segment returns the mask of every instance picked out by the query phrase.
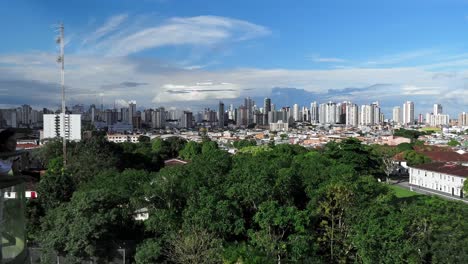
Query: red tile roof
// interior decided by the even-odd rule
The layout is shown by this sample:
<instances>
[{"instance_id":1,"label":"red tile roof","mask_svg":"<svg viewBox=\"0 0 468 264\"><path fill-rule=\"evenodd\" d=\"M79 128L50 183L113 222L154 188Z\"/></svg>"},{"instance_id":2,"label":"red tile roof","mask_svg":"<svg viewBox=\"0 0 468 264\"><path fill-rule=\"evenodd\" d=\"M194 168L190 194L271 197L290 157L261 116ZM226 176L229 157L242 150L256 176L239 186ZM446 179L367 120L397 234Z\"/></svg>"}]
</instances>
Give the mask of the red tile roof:
<instances>
[{"instance_id":1,"label":"red tile roof","mask_svg":"<svg viewBox=\"0 0 468 264\"><path fill-rule=\"evenodd\" d=\"M453 163L448 163L434 162L436 163L431 163L418 165L416 166L411 166L414 168L437 172L457 176L463 177L467 177L468 179L468 166L464 166Z\"/></svg>"},{"instance_id":2,"label":"red tile roof","mask_svg":"<svg viewBox=\"0 0 468 264\"><path fill-rule=\"evenodd\" d=\"M40 146L36 144L32 144L26 143L28 144L17 144L17 149L30 149L39 148Z\"/></svg>"},{"instance_id":3,"label":"red tile roof","mask_svg":"<svg viewBox=\"0 0 468 264\"><path fill-rule=\"evenodd\" d=\"M443 162L468 162L468 155L461 155L456 152L450 151L427 151L425 152L420 152L423 154L429 157L432 161Z\"/></svg>"}]
</instances>

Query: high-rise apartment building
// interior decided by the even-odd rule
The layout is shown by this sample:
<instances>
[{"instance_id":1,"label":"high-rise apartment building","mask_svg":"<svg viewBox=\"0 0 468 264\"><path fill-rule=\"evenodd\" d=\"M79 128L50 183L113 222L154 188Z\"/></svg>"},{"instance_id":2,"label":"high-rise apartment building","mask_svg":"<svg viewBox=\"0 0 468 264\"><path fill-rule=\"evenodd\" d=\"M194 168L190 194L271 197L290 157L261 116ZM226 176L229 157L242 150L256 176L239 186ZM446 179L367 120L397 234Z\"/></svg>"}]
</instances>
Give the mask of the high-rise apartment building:
<instances>
[{"instance_id":1,"label":"high-rise apartment building","mask_svg":"<svg viewBox=\"0 0 468 264\"><path fill-rule=\"evenodd\" d=\"M133 126L133 117L137 116L136 115L136 101L131 101L129 102L128 115L128 124L129 124Z\"/></svg>"},{"instance_id":2,"label":"high-rise apartment building","mask_svg":"<svg viewBox=\"0 0 468 264\"><path fill-rule=\"evenodd\" d=\"M442 126L449 125L450 121L450 119L449 115L440 114L434 115L430 113L427 113L425 123L430 126L436 127L437 126ZM423 123L422 121L421 123Z\"/></svg>"},{"instance_id":3,"label":"high-rise apartment building","mask_svg":"<svg viewBox=\"0 0 468 264\"><path fill-rule=\"evenodd\" d=\"M403 105L403 120L402 120L404 125L410 125L414 123L414 103L410 101L406 101Z\"/></svg>"},{"instance_id":4,"label":"high-rise apartment building","mask_svg":"<svg viewBox=\"0 0 468 264\"><path fill-rule=\"evenodd\" d=\"M294 104L293 107L293 119L295 122L299 122L301 121L300 117L300 113L298 104Z\"/></svg>"},{"instance_id":5,"label":"high-rise apartment building","mask_svg":"<svg viewBox=\"0 0 468 264\"><path fill-rule=\"evenodd\" d=\"M359 118L359 114L358 107L356 104L348 103L346 105L346 125L352 127L356 127L358 126Z\"/></svg>"},{"instance_id":6,"label":"high-rise apartment building","mask_svg":"<svg viewBox=\"0 0 468 264\"><path fill-rule=\"evenodd\" d=\"M30 125L31 123L31 113L32 109L30 105L26 105L26 104L21 107L21 123L25 125Z\"/></svg>"},{"instance_id":7,"label":"high-rise apartment building","mask_svg":"<svg viewBox=\"0 0 468 264\"><path fill-rule=\"evenodd\" d=\"M401 119L401 108L398 106L397 106L393 108L393 116L392 118L393 122L397 124L401 124L402 120Z\"/></svg>"},{"instance_id":8,"label":"high-rise apartment building","mask_svg":"<svg viewBox=\"0 0 468 264\"><path fill-rule=\"evenodd\" d=\"M442 114L442 105L440 104L434 104L433 109L433 115L437 115Z\"/></svg>"},{"instance_id":9,"label":"high-rise apartment building","mask_svg":"<svg viewBox=\"0 0 468 264\"><path fill-rule=\"evenodd\" d=\"M361 108L361 114L360 112L361 117L360 119L361 125L373 125L375 124L374 119L375 115L374 114L374 109L373 105L362 105Z\"/></svg>"},{"instance_id":10,"label":"high-rise apartment building","mask_svg":"<svg viewBox=\"0 0 468 264\"><path fill-rule=\"evenodd\" d=\"M344 124L346 120L345 119L345 109L343 109L343 104L341 103L337 103L336 106L335 118L335 122L340 124Z\"/></svg>"},{"instance_id":11,"label":"high-rise apartment building","mask_svg":"<svg viewBox=\"0 0 468 264\"><path fill-rule=\"evenodd\" d=\"M248 111L247 107L243 106L240 106L237 110L237 118L236 122L237 126L247 126L248 124Z\"/></svg>"},{"instance_id":12,"label":"high-rise apartment building","mask_svg":"<svg viewBox=\"0 0 468 264\"><path fill-rule=\"evenodd\" d=\"M220 101L219 103L218 114L218 126L219 128L223 128L225 124L224 115L225 110L224 109L224 103Z\"/></svg>"},{"instance_id":13,"label":"high-rise apartment building","mask_svg":"<svg viewBox=\"0 0 468 264\"><path fill-rule=\"evenodd\" d=\"M310 108L310 119L311 123L315 123L319 122L319 104L318 106L317 102L312 102Z\"/></svg>"},{"instance_id":14,"label":"high-rise apartment building","mask_svg":"<svg viewBox=\"0 0 468 264\"><path fill-rule=\"evenodd\" d=\"M463 111L460 115L459 113L458 124L460 126L468 126L468 113L464 112Z\"/></svg>"},{"instance_id":15,"label":"high-rise apartment building","mask_svg":"<svg viewBox=\"0 0 468 264\"><path fill-rule=\"evenodd\" d=\"M308 108L304 106L302 108L301 115L301 119L304 121L310 122L310 113Z\"/></svg>"},{"instance_id":16,"label":"high-rise apartment building","mask_svg":"<svg viewBox=\"0 0 468 264\"><path fill-rule=\"evenodd\" d=\"M320 104L319 109L319 122L322 124L335 124L336 122L336 103L335 103L331 101L327 103Z\"/></svg>"},{"instance_id":17,"label":"high-rise apartment building","mask_svg":"<svg viewBox=\"0 0 468 264\"><path fill-rule=\"evenodd\" d=\"M165 128L166 122L166 112L164 107L162 107L155 109L152 113L152 127L154 128L161 129Z\"/></svg>"},{"instance_id":18,"label":"high-rise apartment building","mask_svg":"<svg viewBox=\"0 0 468 264\"><path fill-rule=\"evenodd\" d=\"M81 140L81 115L77 114L66 114L64 122L63 121L65 115L61 113L59 114L48 114L44 115L44 123L43 138L45 139L58 138L56 137L62 138L65 136L66 140L77 141ZM63 125L65 122L65 126Z\"/></svg>"},{"instance_id":19,"label":"high-rise apartment building","mask_svg":"<svg viewBox=\"0 0 468 264\"><path fill-rule=\"evenodd\" d=\"M381 110L379 104L379 102L373 102L371 105L371 106L373 109L373 123L371 124L376 124L374 125L380 124L384 121L382 120L381 119Z\"/></svg>"},{"instance_id":20,"label":"high-rise apartment building","mask_svg":"<svg viewBox=\"0 0 468 264\"><path fill-rule=\"evenodd\" d=\"M193 126L193 113L189 111L184 111L182 115L181 120L180 127L185 128L192 128Z\"/></svg>"},{"instance_id":21,"label":"high-rise apartment building","mask_svg":"<svg viewBox=\"0 0 468 264\"><path fill-rule=\"evenodd\" d=\"M246 108L247 114L247 124L252 124L253 122L253 112L255 103L254 102L251 97L246 97L244 101L244 107Z\"/></svg>"},{"instance_id":22,"label":"high-rise apartment building","mask_svg":"<svg viewBox=\"0 0 468 264\"><path fill-rule=\"evenodd\" d=\"M265 98L264 101L263 113L266 114L268 114L268 112L272 111L271 106L271 99L269 98Z\"/></svg>"}]
</instances>

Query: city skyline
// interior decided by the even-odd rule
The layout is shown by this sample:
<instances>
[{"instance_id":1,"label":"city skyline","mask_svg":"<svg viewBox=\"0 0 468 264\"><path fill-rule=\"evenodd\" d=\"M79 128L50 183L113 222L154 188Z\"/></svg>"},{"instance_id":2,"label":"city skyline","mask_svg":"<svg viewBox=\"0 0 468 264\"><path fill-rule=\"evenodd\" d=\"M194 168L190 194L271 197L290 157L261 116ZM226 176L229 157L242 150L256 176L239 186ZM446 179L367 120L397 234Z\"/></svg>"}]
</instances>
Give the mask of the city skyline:
<instances>
[{"instance_id":1,"label":"city skyline","mask_svg":"<svg viewBox=\"0 0 468 264\"><path fill-rule=\"evenodd\" d=\"M137 107L137 101L131 100L125 105L118 106L114 104L112 108L108 108L103 105L90 105L78 104L66 109L69 116L82 116L78 119L89 122L98 128L107 127L111 130L116 129L122 130L148 128L165 128L170 123L170 127L192 128L198 125L220 128L231 127L249 127L253 125L260 127L270 126L279 123L291 125L304 122L319 125L344 125L350 128L361 128L385 125L404 127L416 125L426 125L434 127L445 127L455 124L466 126L466 112L460 112L455 116L445 115L442 104L434 104L432 112L421 113L416 115L414 109L414 101L405 101L402 106L393 106L392 115L385 116L378 101L367 104L359 105L350 101L336 102L330 101L323 103L311 102L309 107L296 104L292 107L288 106L276 107L270 98L264 98L263 105L259 105L250 97L246 97L243 104L236 105L230 104L227 109L223 101L219 101L217 110L206 107L201 111L192 111L186 108L167 108L163 107L153 108ZM47 126L52 127L51 118L57 120L60 109L54 110L44 108L40 110L34 109L29 105L25 104L19 107L6 109L0 109L0 126L23 127L41 127L48 114L49 121Z\"/></svg>"},{"instance_id":2,"label":"city skyline","mask_svg":"<svg viewBox=\"0 0 468 264\"><path fill-rule=\"evenodd\" d=\"M56 2L40 3L33 1L18 1L0 4L0 28L8 37L0 46L0 108L26 103L36 107L52 107L59 104L59 73L55 61L57 54L53 25L63 20L65 26L67 103L71 105L82 102L99 104L102 97L109 102L135 100L144 107L193 105L194 108L207 105L215 106L220 99L227 103L247 97L257 98L273 96L276 87L301 89L316 96L315 101L324 102L334 97L336 102L349 100L360 104L379 101L386 116L391 115L393 107L406 100L414 101L416 114L429 112L435 102L450 106L446 112L454 116L468 105L468 91L466 85L468 58L467 38L463 32L468 30L468 22L464 11L468 4L458 1L412 1L393 1L384 5L366 1L347 3L324 2L289 4L239 1L235 4L206 1L181 5L175 1L144 1L136 3L124 1L114 1L112 5L90 1L71 2L65 7ZM12 24L29 26L17 30ZM393 13L398 13L398 24L394 20ZM276 100L277 105L287 104Z\"/></svg>"}]
</instances>

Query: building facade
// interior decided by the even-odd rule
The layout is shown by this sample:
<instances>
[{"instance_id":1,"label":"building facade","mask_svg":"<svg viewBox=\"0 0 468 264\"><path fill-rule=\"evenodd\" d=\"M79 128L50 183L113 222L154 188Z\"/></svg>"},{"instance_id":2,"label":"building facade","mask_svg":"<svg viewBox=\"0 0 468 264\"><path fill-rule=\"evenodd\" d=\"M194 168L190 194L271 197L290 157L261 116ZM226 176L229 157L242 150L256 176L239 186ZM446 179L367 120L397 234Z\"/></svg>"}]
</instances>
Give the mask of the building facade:
<instances>
[{"instance_id":1,"label":"building facade","mask_svg":"<svg viewBox=\"0 0 468 264\"><path fill-rule=\"evenodd\" d=\"M64 114L45 114L44 117L44 122L43 139L61 138L65 136L67 140L77 141L81 140L81 115L77 114L65 114L65 127L63 126L63 122Z\"/></svg>"},{"instance_id":2,"label":"building facade","mask_svg":"<svg viewBox=\"0 0 468 264\"><path fill-rule=\"evenodd\" d=\"M447 194L453 196L464 197L463 188L464 182L468 176L468 167L452 163L430 163L411 167L409 167L409 183L414 186L418 186Z\"/></svg>"},{"instance_id":3,"label":"building facade","mask_svg":"<svg viewBox=\"0 0 468 264\"><path fill-rule=\"evenodd\" d=\"M409 125L414 123L414 103L410 101L406 101L403 105L403 120L402 120L404 125Z\"/></svg>"}]
</instances>

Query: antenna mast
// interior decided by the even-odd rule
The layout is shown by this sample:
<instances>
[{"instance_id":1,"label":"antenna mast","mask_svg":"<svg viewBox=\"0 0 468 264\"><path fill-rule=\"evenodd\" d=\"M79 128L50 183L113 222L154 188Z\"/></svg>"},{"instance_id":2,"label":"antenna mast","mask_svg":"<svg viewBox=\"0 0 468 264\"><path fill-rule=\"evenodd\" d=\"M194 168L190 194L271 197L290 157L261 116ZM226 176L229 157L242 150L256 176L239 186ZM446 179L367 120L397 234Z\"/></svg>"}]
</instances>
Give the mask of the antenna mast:
<instances>
[{"instance_id":1,"label":"antenna mast","mask_svg":"<svg viewBox=\"0 0 468 264\"><path fill-rule=\"evenodd\" d=\"M66 145L67 141L66 137L68 130L66 127L66 123L65 120L66 116L65 97L64 73L64 26L62 21L59 26L60 35L58 37L56 41L60 46L60 55L57 60L58 63L61 63L61 79L62 97L61 102L62 100L62 117L63 139L63 162L64 168L66 165L67 158Z\"/></svg>"}]
</instances>

